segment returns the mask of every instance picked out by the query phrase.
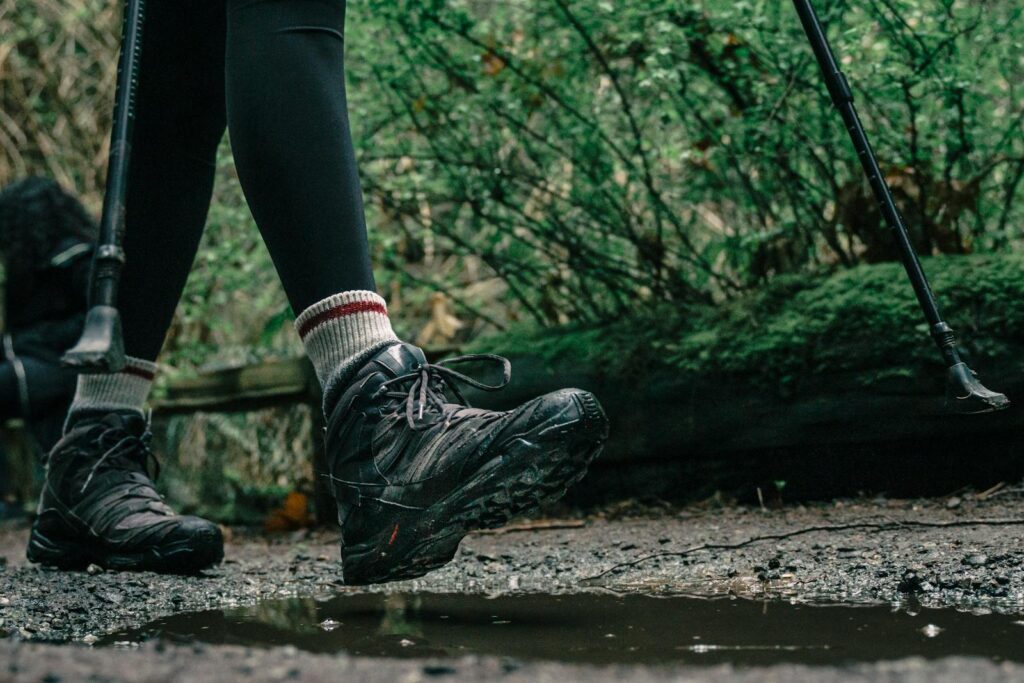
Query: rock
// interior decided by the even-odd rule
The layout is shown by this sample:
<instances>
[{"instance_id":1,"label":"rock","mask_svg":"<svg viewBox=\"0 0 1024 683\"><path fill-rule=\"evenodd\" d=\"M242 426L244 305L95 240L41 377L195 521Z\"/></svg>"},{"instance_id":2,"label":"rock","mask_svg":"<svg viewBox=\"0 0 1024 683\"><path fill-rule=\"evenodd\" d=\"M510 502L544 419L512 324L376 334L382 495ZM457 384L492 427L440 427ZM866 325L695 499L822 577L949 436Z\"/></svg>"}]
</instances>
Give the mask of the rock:
<instances>
[{"instance_id":1,"label":"rock","mask_svg":"<svg viewBox=\"0 0 1024 683\"><path fill-rule=\"evenodd\" d=\"M451 666L443 665L427 665L422 668L422 672L427 676L443 676L454 675L457 673L457 669Z\"/></svg>"},{"instance_id":2,"label":"rock","mask_svg":"<svg viewBox=\"0 0 1024 683\"><path fill-rule=\"evenodd\" d=\"M922 580L916 572L908 569L903 575L896 589L902 593L914 594L923 592L922 588L923 584Z\"/></svg>"},{"instance_id":3,"label":"rock","mask_svg":"<svg viewBox=\"0 0 1024 683\"><path fill-rule=\"evenodd\" d=\"M986 565L988 562L988 557L982 553L976 553L967 556L964 558L963 563L971 566L977 567Z\"/></svg>"},{"instance_id":4,"label":"rock","mask_svg":"<svg viewBox=\"0 0 1024 683\"><path fill-rule=\"evenodd\" d=\"M94 564L89 564L86 570L89 575L96 575L104 572L104 569L98 565Z\"/></svg>"},{"instance_id":5,"label":"rock","mask_svg":"<svg viewBox=\"0 0 1024 683\"><path fill-rule=\"evenodd\" d=\"M946 503L946 509L954 509L960 506L963 500L959 497L954 496L948 499Z\"/></svg>"}]
</instances>

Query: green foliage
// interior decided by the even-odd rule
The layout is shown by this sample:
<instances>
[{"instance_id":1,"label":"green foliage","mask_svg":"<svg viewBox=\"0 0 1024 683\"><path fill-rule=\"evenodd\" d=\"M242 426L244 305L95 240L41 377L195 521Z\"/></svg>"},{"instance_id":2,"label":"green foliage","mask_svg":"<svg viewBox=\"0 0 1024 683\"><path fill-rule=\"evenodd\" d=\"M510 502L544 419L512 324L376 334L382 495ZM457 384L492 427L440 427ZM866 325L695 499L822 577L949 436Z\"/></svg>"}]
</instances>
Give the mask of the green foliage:
<instances>
[{"instance_id":1,"label":"green foliage","mask_svg":"<svg viewBox=\"0 0 1024 683\"><path fill-rule=\"evenodd\" d=\"M378 279L404 336L414 337L429 317L431 295L441 291L454 300L467 337L525 319L542 326L611 323L630 313L689 310L742 298L765 283L869 263L894 259L894 252L789 3L760 0L738 2L557 0L350 0L348 23L348 93ZM998 253L1019 251L1024 204L1017 199L1024 176L1024 9L1010 0L973 3L962 0L839 0L817 3L917 245L926 254ZM0 81L5 124L0 127L0 185L27 173L48 173L82 194L91 209L98 210L119 26L116 6L104 2L0 0L0 32L7 38ZM165 360L180 370L298 352L286 300L246 206L225 143L208 228L169 339Z\"/></svg>"},{"instance_id":2,"label":"green foliage","mask_svg":"<svg viewBox=\"0 0 1024 683\"><path fill-rule=\"evenodd\" d=\"M509 289L501 301L476 301L506 320L522 312L539 324L611 321L639 306L653 309L734 298L776 276L894 259L893 249L790 5L768 0L708 3L649 0L633 3L556 0L487 3L468 1L366 0L353 4L350 21L350 90L366 184L381 228L398 235L389 279L410 276L466 299L469 273L500 278ZM928 0L853 3L841 1L819 4L919 248L925 253L969 253L1013 248L1024 214L1015 199L1024 171L1022 76L1022 9L1008 0L980 3Z\"/></svg>"},{"instance_id":3,"label":"green foliage","mask_svg":"<svg viewBox=\"0 0 1024 683\"><path fill-rule=\"evenodd\" d=\"M883 369L885 376L914 376L922 370L934 373L940 363L902 268L896 264L863 265L825 277L800 276L780 279L756 293L723 306L642 312L599 327L574 327L558 330L524 329L478 340L474 347L514 355L528 353L554 361L577 363L619 376L665 370L684 376L737 379L786 392L803 377L871 371L868 381L881 379L873 373ZM1020 358L1024 336L1024 256L936 257L925 261L945 311L973 359L982 362Z\"/></svg>"}]
</instances>

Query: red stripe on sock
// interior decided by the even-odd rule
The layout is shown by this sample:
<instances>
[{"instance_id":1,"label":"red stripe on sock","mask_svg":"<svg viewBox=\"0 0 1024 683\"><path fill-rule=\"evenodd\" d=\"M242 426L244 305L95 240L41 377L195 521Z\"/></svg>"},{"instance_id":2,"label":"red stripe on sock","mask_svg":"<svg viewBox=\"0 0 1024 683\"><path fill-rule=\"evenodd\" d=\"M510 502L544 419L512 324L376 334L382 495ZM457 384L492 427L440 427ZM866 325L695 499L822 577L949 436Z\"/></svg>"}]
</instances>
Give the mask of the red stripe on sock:
<instances>
[{"instance_id":1,"label":"red stripe on sock","mask_svg":"<svg viewBox=\"0 0 1024 683\"><path fill-rule=\"evenodd\" d=\"M135 367L127 364L122 371L124 374L134 375L149 381L153 381L155 377L155 373L145 369Z\"/></svg>"},{"instance_id":2,"label":"red stripe on sock","mask_svg":"<svg viewBox=\"0 0 1024 683\"><path fill-rule=\"evenodd\" d=\"M328 321L363 312L372 312L387 315L386 307L380 303L368 301L357 301L328 309L315 315L301 325L298 331L301 338L305 338L313 329Z\"/></svg>"}]
</instances>

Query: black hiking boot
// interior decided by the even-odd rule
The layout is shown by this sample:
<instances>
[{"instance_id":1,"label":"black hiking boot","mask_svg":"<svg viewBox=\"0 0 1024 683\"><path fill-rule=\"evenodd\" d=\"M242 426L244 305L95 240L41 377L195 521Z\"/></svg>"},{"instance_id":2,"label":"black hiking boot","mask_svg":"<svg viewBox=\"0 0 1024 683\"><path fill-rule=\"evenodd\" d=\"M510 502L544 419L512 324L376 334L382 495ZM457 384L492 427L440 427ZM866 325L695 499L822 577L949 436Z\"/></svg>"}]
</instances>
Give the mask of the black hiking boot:
<instances>
[{"instance_id":1,"label":"black hiking boot","mask_svg":"<svg viewBox=\"0 0 1024 683\"><path fill-rule=\"evenodd\" d=\"M378 353L357 372L329 415L326 437L327 462L342 531L342 554L345 584L366 584L419 577L451 561L463 536L475 529L500 527L514 516L533 511L542 504L559 499L570 485L582 478L590 462L598 455L609 432L606 416L592 393L568 388L539 397L511 411L497 412L467 407L454 382L461 382L486 390L497 390L507 385L511 371L507 359L487 354L464 356L429 365L419 347L398 342ZM485 360L502 364L505 379L497 386L485 385L451 369L454 363ZM459 403L449 403L447 391Z\"/></svg>"},{"instance_id":2,"label":"black hiking boot","mask_svg":"<svg viewBox=\"0 0 1024 683\"><path fill-rule=\"evenodd\" d=\"M134 413L109 413L100 418L84 418L72 426L47 457L46 475L36 520L33 525L27 552L29 561L63 569L80 569L92 564L115 570L145 570L172 573L193 573L220 562L223 556L222 536L218 525L197 517L176 515L155 490L147 470L149 460L156 461L149 446L151 436L145 419Z\"/></svg>"}]
</instances>

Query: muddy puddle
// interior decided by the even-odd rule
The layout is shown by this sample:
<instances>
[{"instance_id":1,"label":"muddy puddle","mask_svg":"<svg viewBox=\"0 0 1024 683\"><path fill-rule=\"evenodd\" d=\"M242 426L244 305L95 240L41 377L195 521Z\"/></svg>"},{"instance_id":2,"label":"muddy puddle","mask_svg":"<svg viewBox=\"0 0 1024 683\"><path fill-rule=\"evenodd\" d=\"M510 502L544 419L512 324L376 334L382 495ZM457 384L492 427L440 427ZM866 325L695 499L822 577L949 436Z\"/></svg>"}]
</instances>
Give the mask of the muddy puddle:
<instances>
[{"instance_id":1,"label":"muddy puddle","mask_svg":"<svg viewBox=\"0 0 1024 683\"><path fill-rule=\"evenodd\" d=\"M664 598L596 594L479 596L455 594L348 594L322 600L308 598L267 601L251 606L176 615L155 621L139 629L109 634L95 645L129 647L153 638L180 643L232 644L257 647L292 646L309 652L389 657L488 655L521 659L603 664L620 663L663 663L761 665L779 663L833 664L909 657L977 656L996 660L1024 661L1024 620L1019 616L968 613L947 609L874 606L815 606L730 599Z\"/></svg>"}]
</instances>

